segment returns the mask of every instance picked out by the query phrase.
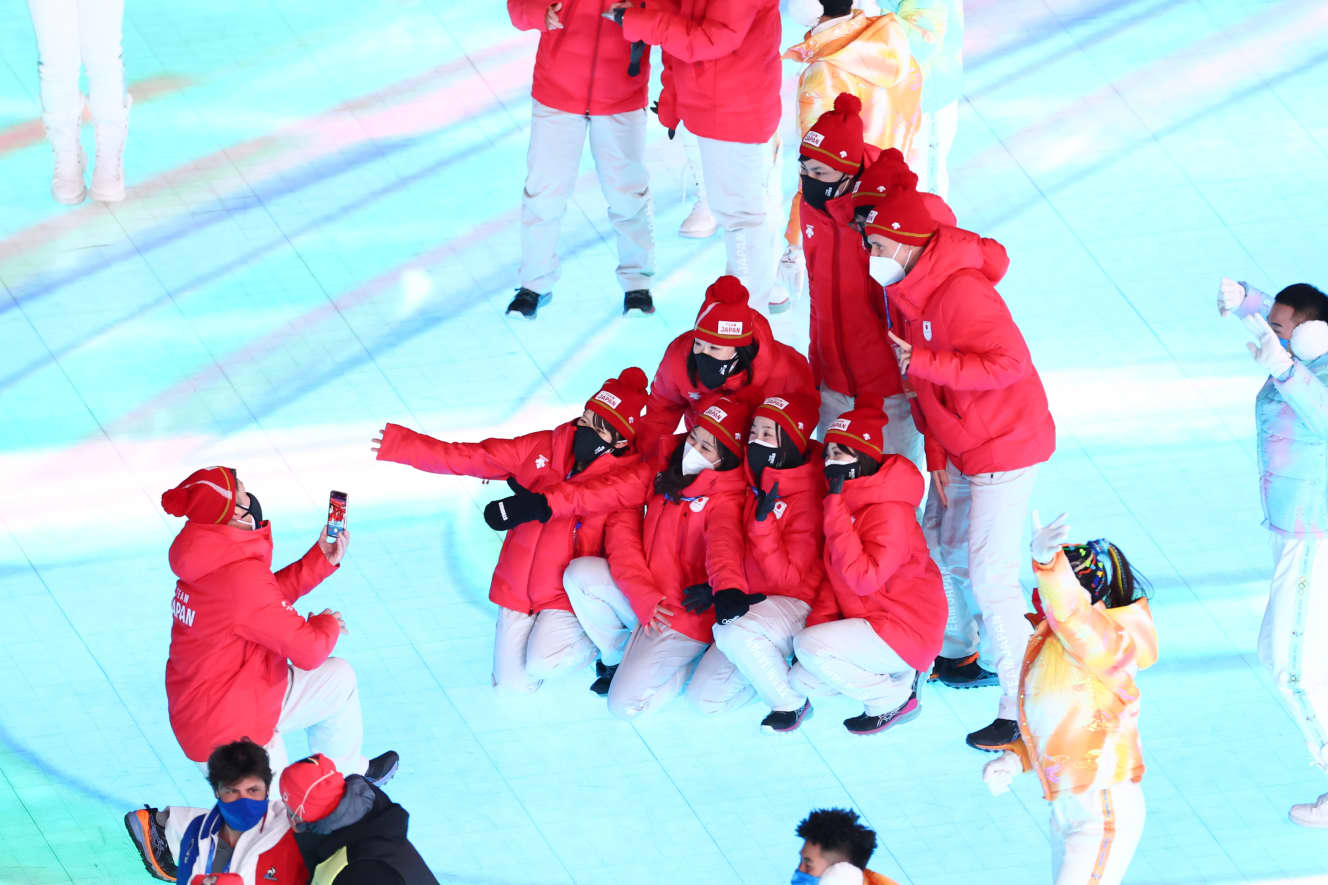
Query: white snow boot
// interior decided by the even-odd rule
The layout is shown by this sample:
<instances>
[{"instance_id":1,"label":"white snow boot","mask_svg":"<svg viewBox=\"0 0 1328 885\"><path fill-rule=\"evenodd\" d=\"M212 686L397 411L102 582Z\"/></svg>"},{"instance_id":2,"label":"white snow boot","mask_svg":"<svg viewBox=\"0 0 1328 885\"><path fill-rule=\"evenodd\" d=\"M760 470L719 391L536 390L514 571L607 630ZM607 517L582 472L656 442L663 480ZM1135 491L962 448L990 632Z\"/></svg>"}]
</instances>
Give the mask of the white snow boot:
<instances>
[{"instance_id":1,"label":"white snow boot","mask_svg":"<svg viewBox=\"0 0 1328 885\"><path fill-rule=\"evenodd\" d=\"M77 109L69 113L53 114L43 114L43 123L54 154L54 169L51 188L52 197L61 204L74 205L81 203L87 197L84 181L86 157L80 142L80 129L82 109L81 103Z\"/></svg>"},{"instance_id":2,"label":"white snow boot","mask_svg":"<svg viewBox=\"0 0 1328 885\"><path fill-rule=\"evenodd\" d=\"M1302 826L1316 828L1328 828L1328 792L1318 798L1316 802L1308 804L1296 804L1291 807L1289 816L1292 821Z\"/></svg>"},{"instance_id":3,"label":"white snow boot","mask_svg":"<svg viewBox=\"0 0 1328 885\"><path fill-rule=\"evenodd\" d=\"M689 183L696 194L697 198L688 215L680 225L679 236L691 238L709 238L717 232L719 226L708 205L704 180L699 153L699 145L694 134L683 132L683 145L686 162L683 169L683 193L685 201Z\"/></svg>"},{"instance_id":4,"label":"white snow boot","mask_svg":"<svg viewBox=\"0 0 1328 885\"><path fill-rule=\"evenodd\" d=\"M123 160L132 98L126 94L122 112L108 119L99 118L94 121L96 133L96 154L91 191L92 199L103 202L117 202L123 200L126 194Z\"/></svg>"}]
</instances>

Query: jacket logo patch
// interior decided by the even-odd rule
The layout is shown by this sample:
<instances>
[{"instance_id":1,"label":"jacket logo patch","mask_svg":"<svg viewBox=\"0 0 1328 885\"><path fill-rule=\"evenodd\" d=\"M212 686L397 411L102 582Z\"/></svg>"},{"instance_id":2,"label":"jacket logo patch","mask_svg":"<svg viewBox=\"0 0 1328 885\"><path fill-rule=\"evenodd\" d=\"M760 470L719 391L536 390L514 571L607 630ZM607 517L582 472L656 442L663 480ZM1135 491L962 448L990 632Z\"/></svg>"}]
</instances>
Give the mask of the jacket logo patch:
<instances>
[{"instance_id":1,"label":"jacket logo patch","mask_svg":"<svg viewBox=\"0 0 1328 885\"><path fill-rule=\"evenodd\" d=\"M932 340L932 326L930 321L924 321L922 323L922 329L925 340L930 341Z\"/></svg>"},{"instance_id":2,"label":"jacket logo patch","mask_svg":"<svg viewBox=\"0 0 1328 885\"><path fill-rule=\"evenodd\" d=\"M549 462L548 458L547 458L541 454L536 457L535 462L536 469L543 469Z\"/></svg>"},{"instance_id":3,"label":"jacket logo patch","mask_svg":"<svg viewBox=\"0 0 1328 885\"><path fill-rule=\"evenodd\" d=\"M700 400L701 396L700 392L692 391L687 394L690 399L695 400Z\"/></svg>"},{"instance_id":4,"label":"jacket logo patch","mask_svg":"<svg viewBox=\"0 0 1328 885\"><path fill-rule=\"evenodd\" d=\"M691 501L689 505L691 510L698 513L703 510L708 500L708 497L702 496Z\"/></svg>"},{"instance_id":5,"label":"jacket logo patch","mask_svg":"<svg viewBox=\"0 0 1328 885\"><path fill-rule=\"evenodd\" d=\"M781 519L787 508L787 504L781 500L776 502L772 512L776 519Z\"/></svg>"},{"instance_id":6,"label":"jacket logo patch","mask_svg":"<svg viewBox=\"0 0 1328 885\"><path fill-rule=\"evenodd\" d=\"M810 238L814 236L814 227L810 224L805 225L805 237Z\"/></svg>"},{"instance_id":7,"label":"jacket logo patch","mask_svg":"<svg viewBox=\"0 0 1328 885\"><path fill-rule=\"evenodd\" d=\"M275 867L270 867L266 872L264 876L265 880L273 881L277 881L277 871Z\"/></svg>"}]
</instances>

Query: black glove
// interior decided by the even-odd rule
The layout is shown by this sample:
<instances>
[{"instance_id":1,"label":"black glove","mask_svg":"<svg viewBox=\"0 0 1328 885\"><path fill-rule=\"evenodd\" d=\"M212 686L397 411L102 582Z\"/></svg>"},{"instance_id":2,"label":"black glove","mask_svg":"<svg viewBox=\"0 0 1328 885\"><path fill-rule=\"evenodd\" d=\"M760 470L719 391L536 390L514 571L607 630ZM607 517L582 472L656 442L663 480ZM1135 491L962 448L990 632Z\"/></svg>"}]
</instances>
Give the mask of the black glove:
<instances>
[{"instance_id":1,"label":"black glove","mask_svg":"<svg viewBox=\"0 0 1328 885\"><path fill-rule=\"evenodd\" d=\"M711 606L714 596L712 589L708 583L698 583L685 588L683 592L683 607L688 611L694 614L698 614L705 611Z\"/></svg>"},{"instance_id":2,"label":"black glove","mask_svg":"<svg viewBox=\"0 0 1328 885\"><path fill-rule=\"evenodd\" d=\"M658 116L659 112L658 105L658 99L650 106L650 110ZM667 131L667 135L670 140L674 139L676 132L676 128L669 128Z\"/></svg>"},{"instance_id":3,"label":"black glove","mask_svg":"<svg viewBox=\"0 0 1328 885\"><path fill-rule=\"evenodd\" d=\"M505 531L534 520L546 522L553 516L545 494L531 492L522 486L513 478L508 478L507 483L516 495L488 503L484 510L484 518L487 525L497 531Z\"/></svg>"},{"instance_id":4,"label":"black glove","mask_svg":"<svg viewBox=\"0 0 1328 885\"><path fill-rule=\"evenodd\" d=\"M714 594L714 602L716 619L719 624L726 624L746 614L751 606L767 599L766 595L757 593L746 593L735 588L729 588Z\"/></svg>"},{"instance_id":5,"label":"black glove","mask_svg":"<svg viewBox=\"0 0 1328 885\"><path fill-rule=\"evenodd\" d=\"M856 465L846 464L831 464L826 466L825 472L829 494L839 494L842 490L846 479L851 478L855 472Z\"/></svg>"},{"instance_id":6,"label":"black glove","mask_svg":"<svg viewBox=\"0 0 1328 885\"><path fill-rule=\"evenodd\" d=\"M758 521L764 521L774 509L779 498L778 494L779 484L777 480L769 491L757 491L757 506L755 512L755 519Z\"/></svg>"}]
</instances>

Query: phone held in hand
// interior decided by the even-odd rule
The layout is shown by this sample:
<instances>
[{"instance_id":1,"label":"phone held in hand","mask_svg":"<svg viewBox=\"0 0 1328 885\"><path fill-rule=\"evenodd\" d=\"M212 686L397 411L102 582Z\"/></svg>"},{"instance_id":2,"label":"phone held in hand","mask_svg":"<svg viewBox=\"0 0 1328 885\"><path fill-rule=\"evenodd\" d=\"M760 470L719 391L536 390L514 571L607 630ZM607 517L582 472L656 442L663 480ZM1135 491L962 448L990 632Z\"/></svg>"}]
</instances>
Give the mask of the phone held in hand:
<instances>
[{"instance_id":1,"label":"phone held in hand","mask_svg":"<svg viewBox=\"0 0 1328 885\"><path fill-rule=\"evenodd\" d=\"M326 535L329 541L335 541L346 527L347 493L334 490L329 495L329 506Z\"/></svg>"}]
</instances>

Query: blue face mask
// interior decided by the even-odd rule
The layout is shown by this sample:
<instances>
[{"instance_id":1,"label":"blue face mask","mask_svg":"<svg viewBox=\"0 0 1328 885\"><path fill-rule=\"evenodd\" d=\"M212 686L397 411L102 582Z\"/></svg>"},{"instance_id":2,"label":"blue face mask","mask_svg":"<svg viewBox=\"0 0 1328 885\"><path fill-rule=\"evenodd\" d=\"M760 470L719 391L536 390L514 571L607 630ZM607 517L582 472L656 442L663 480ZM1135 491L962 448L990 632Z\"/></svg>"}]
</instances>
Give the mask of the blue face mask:
<instances>
[{"instance_id":1,"label":"blue face mask","mask_svg":"<svg viewBox=\"0 0 1328 885\"><path fill-rule=\"evenodd\" d=\"M790 885L817 885L820 878L798 870L794 872Z\"/></svg>"},{"instance_id":2,"label":"blue face mask","mask_svg":"<svg viewBox=\"0 0 1328 885\"><path fill-rule=\"evenodd\" d=\"M1278 338L1279 342L1283 348L1289 350L1290 346L1290 339Z\"/></svg>"},{"instance_id":3,"label":"blue face mask","mask_svg":"<svg viewBox=\"0 0 1328 885\"><path fill-rule=\"evenodd\" d=\"M218 802L218 809L224 821L231 829L241 832L249 830L260 822L266 814L268 809L268 799L254 799L242 797L228 802Z\"/></svg>"}]
</instances>

